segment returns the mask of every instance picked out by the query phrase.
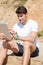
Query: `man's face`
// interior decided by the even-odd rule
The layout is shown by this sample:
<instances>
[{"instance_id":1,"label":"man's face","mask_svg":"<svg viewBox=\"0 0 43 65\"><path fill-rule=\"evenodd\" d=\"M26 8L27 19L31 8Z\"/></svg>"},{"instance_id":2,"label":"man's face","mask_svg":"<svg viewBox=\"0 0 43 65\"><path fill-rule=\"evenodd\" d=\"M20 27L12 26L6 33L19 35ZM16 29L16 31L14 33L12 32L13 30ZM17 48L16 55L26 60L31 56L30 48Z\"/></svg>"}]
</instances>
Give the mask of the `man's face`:
<instances>
[{"instance_id":1,"label":"man's face","mask_svg":"<svg viewBox=\"0 0 43 65\"><path fill-rule=\"evenodd\" d=\"M21 23L25 23L26 19L26 14L20 13L22 14L17 14L18 18Z\"/></svg>"}]
</instances>

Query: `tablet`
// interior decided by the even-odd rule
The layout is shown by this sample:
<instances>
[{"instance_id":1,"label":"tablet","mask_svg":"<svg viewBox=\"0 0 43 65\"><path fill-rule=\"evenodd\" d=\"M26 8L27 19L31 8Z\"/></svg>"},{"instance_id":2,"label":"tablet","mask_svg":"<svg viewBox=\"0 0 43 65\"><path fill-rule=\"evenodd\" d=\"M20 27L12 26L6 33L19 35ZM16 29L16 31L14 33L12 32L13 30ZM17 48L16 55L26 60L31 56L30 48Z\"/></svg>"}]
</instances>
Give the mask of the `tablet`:
<instances>
[{"instance_id":1,"label":"tablet","mask_svg":"<svg viewBox=\"0 0 43 65\"><path fill-rule=\"evenodd\" d=\"M11 37L7 24L4 22L0 22L0 33L4 33L6 36L6 38L10 40L11 38Z\"/></svg>"}]
</instances>

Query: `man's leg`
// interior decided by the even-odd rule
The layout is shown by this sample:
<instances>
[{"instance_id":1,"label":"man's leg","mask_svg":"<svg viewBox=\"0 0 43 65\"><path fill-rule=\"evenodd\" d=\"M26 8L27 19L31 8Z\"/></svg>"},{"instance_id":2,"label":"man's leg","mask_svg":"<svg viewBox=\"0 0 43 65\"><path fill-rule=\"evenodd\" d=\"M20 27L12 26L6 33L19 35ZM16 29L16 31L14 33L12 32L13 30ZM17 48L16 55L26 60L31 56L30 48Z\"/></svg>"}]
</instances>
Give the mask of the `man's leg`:
<instances>
[{"instance_id":1,"label":"man's leg","mask_svg":"<svg viewBox=\"0 0 43 65\"><path fill-rule=\"evenodd\" d=\"M19 47L18 49L17 41L16 43L13 39L11 42L10 40L7 44L7 48L11 50L15 53L18 53L19 51Z\"/></svg>"},{"instance_id":2,"label":"man's leg","mask_svg":"<svg viewBox=\"0 0 43 65\"><path fill-rule=\"evenodd\" d=\"M32 53L33 52L34 52L36 48L34 44L29 42L25 41L23 46L24 48L23 59L23 65L29 65L30 56Z\"/></svg>"},{"instance_id":3,"label":"man's leg","mask_svg":"<svg viewBox=\"0 0 43 65\"><path fill-rule=\"evenodd\" d=\"M6 57L7 53L7 49L2 46L0 54L0 65L2 65L4 61L4 60Z\"/></svg>"},{"instance_id":4,"label":"man's leg","mask_svg":"<svg viewBox=\"0 0 43 65\"><path fill-rule=\"evenodd\" d=\"M35 51L36 47L33 43L25 41L23 44L24 44L23 47L24 51L23 56L23 65L28 65L30 60L30 55ZM18 53L19 51L19 49L16 43L17 42L11 41L7 43L10 45L9 48L10 49L15 53ZM8 46L7 45L7 47L8 47Z\"/></svg>"},{"instance_id":5,"label":"man's leg","mask_svg":"<svg viewBox=\"0 0 43 65\"><path fill-rule=\"evenodd\" d=\"M14 53L18 53L19 49L17 45L14 41L8 41L10 42L4 41L3 44L0 54L0 65L2 65L4 61L5 57L6 59L8 49L12 50Z\"/></svg>"}]
</instances>

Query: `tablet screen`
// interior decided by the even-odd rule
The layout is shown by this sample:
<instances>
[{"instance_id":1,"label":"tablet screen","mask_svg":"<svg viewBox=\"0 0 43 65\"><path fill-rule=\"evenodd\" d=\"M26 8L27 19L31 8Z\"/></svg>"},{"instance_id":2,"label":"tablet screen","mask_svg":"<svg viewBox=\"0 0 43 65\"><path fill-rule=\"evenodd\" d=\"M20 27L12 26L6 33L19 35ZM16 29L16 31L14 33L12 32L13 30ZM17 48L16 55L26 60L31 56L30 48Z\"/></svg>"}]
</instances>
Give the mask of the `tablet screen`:
<instances>
[{"instance_id":1,"label":"tablet screen","mask_svg":"<svg viewBox=\"0 0 43 65\"><path fill-rule=\"evenodd\" d=\"M8 28L7 24L3 22L1 22L0 25L0 33L4 33L5 34L7 39L11 39L11 36L9 31Z\"/></svg>"}]
</instances>

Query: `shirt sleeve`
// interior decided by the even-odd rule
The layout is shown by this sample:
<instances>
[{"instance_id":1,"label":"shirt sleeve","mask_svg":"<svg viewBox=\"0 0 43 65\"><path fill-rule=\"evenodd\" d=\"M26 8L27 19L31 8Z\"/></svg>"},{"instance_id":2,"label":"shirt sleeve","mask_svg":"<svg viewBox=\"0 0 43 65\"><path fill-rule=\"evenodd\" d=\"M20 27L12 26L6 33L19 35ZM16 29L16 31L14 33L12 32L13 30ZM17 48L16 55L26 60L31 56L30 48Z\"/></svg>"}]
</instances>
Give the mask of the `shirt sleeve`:
<instances>
[{"instance_id":1,"label":"shirt sleeve","mask_svg":"<svg viewBox=\"0 0 43 65\"><path fill-rule=\"evenodd\" d=\"M38 23L34 21L31 26L32 26L31 29L31 31L38 32Z\"/></svg>"}]
</instances>

